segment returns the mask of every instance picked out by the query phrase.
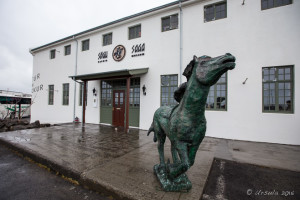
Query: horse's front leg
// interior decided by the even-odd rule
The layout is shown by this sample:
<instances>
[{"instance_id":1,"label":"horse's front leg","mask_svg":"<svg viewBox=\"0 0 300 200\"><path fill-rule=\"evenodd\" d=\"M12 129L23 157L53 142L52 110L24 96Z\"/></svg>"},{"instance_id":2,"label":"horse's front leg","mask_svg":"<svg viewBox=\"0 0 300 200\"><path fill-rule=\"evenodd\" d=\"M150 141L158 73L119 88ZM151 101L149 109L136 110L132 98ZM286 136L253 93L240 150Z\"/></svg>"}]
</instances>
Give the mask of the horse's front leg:
<instances>
[{"instance_id":1,"label":"horse's front leg","mask_svg":"<svg viewBox=\"0 0 300 200\"><path fill-rule=\"evenodd\" d=\"M187 143L183 142L177 142L176 145L176 149L179 155L181 162L177 164L171 164L167 166L167 168L168 176L172 179L176 178L177 177L185 172L190 168L190 164L189 160L188 153Z\"/></svg>"},{"instance_id":2,"label":"horse's front leg","mask_svg":"<svg viewBox=\"0 0 300 200\"><path fill-rule=\"evenodd\" d=\"M189 148L188 154L190 167L191 166L194 164L196 154L199 147L200 143L199 144L193 145L192 144Z\"/></svg>"}]
</instances>

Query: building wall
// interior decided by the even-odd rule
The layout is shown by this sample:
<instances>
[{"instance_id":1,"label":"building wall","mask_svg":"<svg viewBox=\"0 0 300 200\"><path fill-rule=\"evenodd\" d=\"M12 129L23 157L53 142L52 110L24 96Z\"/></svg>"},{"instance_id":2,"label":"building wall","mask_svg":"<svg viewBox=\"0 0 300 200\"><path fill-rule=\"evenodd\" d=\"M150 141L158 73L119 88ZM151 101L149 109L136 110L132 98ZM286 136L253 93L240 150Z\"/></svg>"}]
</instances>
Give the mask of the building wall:
<instances>
[{"instance_id":1,"label":"building wall","mask_svg":"<svg viewBox=\"0 0 300 200\"><path fill-rule=\"evenodd\" d=\"M207 136L255 141L291 144L300 144L300 137L298 133L300 128L299 101L299 92L299 67L300 61L297 54L300 50L300 24L299 17L300 1L294 1L292 5L284 6L261 11L261 0L248 1L243 6L240 1L227 0L227 18L209 22L204 22L204 5L220 1L200 1L183 8L183 70L193 56L208 55L214 57L230 52L237 58L236 69L228 72L228 78L227 111L207 111L206 115L208 123ZM78 69L77 74L85 74L103 72L124 69L149 68L148 73L141 76L141 88L144 84L147 89L147 96L140 95L140 129L148 129L152 121L153 113L160 105L160 76L168 74L179 74L180 61L179 42L179 29L161 32L161 18L174 14L179 13L179 8L174 8L145 17L140 17L117 26L109 27L78 39ZM43 50L36 53L33 60L33 76L40 74L40 78L33 81L33 87L43 84L44 88L38 92L33 92L32 121L38 119L44 122L71 122L73 118L74 83L68 76L74 75L75 59L75 48L76 44L74 41ZM294 65L294 114L262 113L262 67L281 65ZM89 123L99 123L100 119L99 105L100 101L100 81L88 82L88 102L85 120ZM113 48L120 44L124 45L127 51L126 56L121 62L115 62L111 55ZM128 40L128 27L141 23L142 33L140 38ZM70 83L70 101L69 106L62 106L62 83ZM142 43L146 45L145 56L131 57L131 46ZM54 106L48 106L48 84L55 84ZM102 34L113 32L113 45L102 46ZM108 61L104 63L98 63L98 53L108 50ZM82 108L78 106L79 94L79 88L77 84L76 105L76 115L81 119ZM90 50L81 52L81 42L86 39L90 39ZM63 47L68 44L72 44L72 52L70 56L63 56ZM97 99L98 107L93 107L93 87L98 91ZM55 59L49 59L50 50L54 48L60 51ZM248 77L246 84L241 83ZM187 80L182 76L183 81Z\"/></svg>"},{"instance_id":2,"label":"building wall","mask_svg":"<svg viewBox=\"0 0 300 200\"><path fill-rule=\"evenodd\" d=\"M299 14L300 2L295 0L292 5L284 6L261 11L261 1L249 1L242 7L241 2L231 1L227 1L227 18L205 23L203 21L203 7L206 3L193 6L185 9L183 26L184 34L184 51L184 63L188 63L192 54L201 55L205 54L213 57L229 52L236 56L236 69L228 72L228 107L227 111L207 111L206 115L208 123L207 135L217 137L244 140L270 142L292 144L300 144L299 125L300 118L299 111L299 95L298 91L300 74L299 69L300 60L297 54L300 50L300 42L299 38L300 30ZM294 85L294 114L266 113L262 113L262 67L275 66L280 66L282 65L294 65L295 80ZM241 83L248 77L246 84ZM193 18L198 20L190 20Z\"/></svg>"},{"instance_id":3,"label":"building wall","mask_svg":"<svg viewBox=\"0 0 300 200\"><path fill-rule=\"evenodd\" d=\"M75 43L73 42L71 43L67 43L63 45L53 47L37 53L33 56L33 73L32 92L32 96L31 121L40 120L43 124L44 122L55 123L60 123L71 122L73 121L74 87L74 82L68 76L74 75L75 59ZM62 105L62 83L69 83L69 106ZM54 105L48 105L48 85L54 85ZM71 44L71 55L64 56L64 46ZM50 50L55 49L57 50L55 59L50 59Z\"/></svg>"}]
</instances>

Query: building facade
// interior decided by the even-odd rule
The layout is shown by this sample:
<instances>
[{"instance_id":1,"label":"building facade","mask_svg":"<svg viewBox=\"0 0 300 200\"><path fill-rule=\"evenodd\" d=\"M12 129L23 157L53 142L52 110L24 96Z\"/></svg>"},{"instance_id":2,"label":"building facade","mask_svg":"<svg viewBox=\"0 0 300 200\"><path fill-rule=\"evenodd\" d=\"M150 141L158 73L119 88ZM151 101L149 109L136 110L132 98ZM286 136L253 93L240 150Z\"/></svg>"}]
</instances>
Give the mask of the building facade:
<instances>
[{"instance_id":1,"label":"building facade","mask_svg":"<svg viewBox=\"0 0 300 200\"><path fill-rule=\"evenodd\" d=\"M2 120L10 118L17 118L30 117L31 95L32 94L27 94L20 92L11 91L7 90L0 90L0 120Z\"/></svg>"},{"instance_id":2,"label":"building facade","mask_svg":"<svg viewBox=\"0 0 300 200\"><path fill-rule=\"evenodd\" d=\"M33 57L33 77L31 121L40 120L41 122L56 123L72 122L76 117L89 123L136 127L147 130L150 126L155 111L160 105L174 105L173 93L180 83L186 82L186 78L181 74L194 55L199 56L206 55L215 57L229 52L236 57L236 68L226 73L217 84L211 87L206 106L207 132L208 136L231 139L300 145L299 87L300 43L300 2L295 0L259 0L245 1L229 0L225 1L215 0L183 0L174 2L91 29L30 50Z\"/></svg>"}]
</instances>

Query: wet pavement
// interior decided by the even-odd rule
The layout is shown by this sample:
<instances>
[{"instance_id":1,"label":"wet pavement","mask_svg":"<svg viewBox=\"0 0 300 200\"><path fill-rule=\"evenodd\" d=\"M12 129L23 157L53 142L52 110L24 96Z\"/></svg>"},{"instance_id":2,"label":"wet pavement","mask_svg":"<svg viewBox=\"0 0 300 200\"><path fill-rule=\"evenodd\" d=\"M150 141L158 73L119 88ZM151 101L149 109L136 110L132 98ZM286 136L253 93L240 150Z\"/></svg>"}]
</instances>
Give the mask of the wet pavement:
<instances>
[{"instance_id":1,"label":"wet pavement","mask_svg":"<svg viewBox=\"0 0 300 200\"><path fill-rule=\"evenodd\" d=\"M194 187L187 193L170 192L168 193L162 191L156 178L153 172L153 166L158 163L158 155L156 144L152 141L153 134L147 138L147 132L142 130L130 129L129 133L107 126L87 124L83 130L80 124L66 124L53 127L0 133L0 143L16 150L22 154L31 158L66 176L76 180L81 184L91 189L111 195L118 199L200 199L212 164L215 157L241 162L276 168L300 171L300 147L296 146L261 143L248 142L228 140L206 137L200 146L196 158L194 166L187 173ZM166 142L165 152L167 157L171 160L170 151L170 143Z\"/></svg>"},{"instance_id":2,"label":"wet pavement","mask_svg":"<svg viewBox=\"0 0 300 200\"><path fill-rule=\"evenodd\" d=\"M68 181L63 179L59 174L51 173L42 166L39 166L27 158L22 157L10 150L1 145L0 146L0 199L3 200L71 200L111 200L111 198L104 196L90 190L86 189L79 185L75 185Z\"/></svg>"},{"instance_id":3,"label":"wet pavement","mask_svg":"<svg viewBox=\"0 0 300 200\"><path fill-rule=\"evenodd\" d=\"M249 164L220 159L215 159L207 182L202 196L202 200L216 200L220 199L237 200L300 200L300 172L296 172L287 170L277 169L265 167Z\"/></svg>"}]
</instances>

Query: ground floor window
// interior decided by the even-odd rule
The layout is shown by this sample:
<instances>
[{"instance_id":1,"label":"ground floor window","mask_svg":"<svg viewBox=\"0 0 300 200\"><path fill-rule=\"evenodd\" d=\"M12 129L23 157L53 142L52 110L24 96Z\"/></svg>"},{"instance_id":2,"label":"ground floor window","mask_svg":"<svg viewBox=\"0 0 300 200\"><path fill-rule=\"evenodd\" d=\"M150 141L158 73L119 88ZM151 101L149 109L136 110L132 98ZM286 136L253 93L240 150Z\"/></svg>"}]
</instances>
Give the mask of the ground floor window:
<instances>
[{"instance_id":1,"label":"ground floor window","mask_svg":"<svg viewBox=\"0 0 300 200\"><path fill-rule=\"evenodd\" d=\"M63 105L69 105L69 83L65 83L64 85L63 83Z\"/></svg>"},{"instance_id":2,"label":"ground floor window","mask_svg":"<svg viewBox=\"0 0 300 200\"><path fill-rule=\"evenodd\" d=\"M82 106L83 98L83 91L84 85L82 82L80 85L79 100L79 106ZM87 89L88 87L88 83L86 83L86 92L87 91L89 90ZM87 104L87 92L86 93L86 97L85 95L86 102L86 106Z\"/></svg>"},{"instance_id":3,"label":"ground floor window","mask_svg":"<svg viewBox=\"0 0 300 200\"><path fill-rule=\"evenodd\" d=\"M262 85L263 93L263 112L268 112L289 113L293 113L293 98L294 94L293 89L294 85L293 72L293 66L279 66L275 67L262 67L262 79L263 81Z\"/></svg>"},{"instance_id":4,"label":"ground floor window","mask_svg":"<svg viewBox=\"0 0 300 200\"><path fill-rule=\"evenodd\" d=\"M123 80L119 80L111 81L113 80L106 81L102 81L101 84L101 106L112 106L112 93L113 89L125 89L126 87L126 81L125 79ZM130 90L129 101L130 107L139 107L140 105L140 78L131 78L130 81Z\"/></svg>"},{"instance_id":5,"label":"ground floor window","mask_svg":"<svg viewBox=\"0 0 300 200\"><path fill-rule=\"evenodd\" d=\"M226 73L224 74L223 74L216 84L210 87L210 90L207 98L206 105L206 109L209 110L227 110L227 73Z\"/></svg>"},{"instance_id":6,"label":"ground floor window","mask_svg":"<svg viewBox=\"0 0 300 200\"><path fill-rule=\"evenodd\" d=\"M54 85L49 85L48 88L48 105L53 105L54 103Z\"/></svg>"},{"instance_id":7,"label":"ground floor window","mask_svg":"<svg viewBox=\"0 0 300 200\"><path fill-rule=\"evenodd\" d=\"M170 106L178 104L174 98L174 93L175 91L178 87L178 75L161 75L161 106Z\"/></svg>"},{"instance_id":8,"label":"ground floor window","mask_svg":"<svg viewBox=\"0 0 300 200\"><path fill-rule=\"evenodd\" d=\"M112 106L112 82L110 81L102 81L101 88L101 106Z\"/></svg>"},{"instance_id":9,"label":"ground floor window","mask_svg":"<svg viewBox=\"0 0 300 200\"><path fill-rule=\"evenodd\" d=\"M138 78L133 78L132 80L131 78L130 90L129 101L130 107L139 107L140 105L140 79Z\"/></svg>"}]
</instances>

